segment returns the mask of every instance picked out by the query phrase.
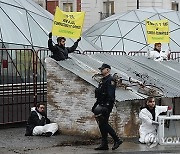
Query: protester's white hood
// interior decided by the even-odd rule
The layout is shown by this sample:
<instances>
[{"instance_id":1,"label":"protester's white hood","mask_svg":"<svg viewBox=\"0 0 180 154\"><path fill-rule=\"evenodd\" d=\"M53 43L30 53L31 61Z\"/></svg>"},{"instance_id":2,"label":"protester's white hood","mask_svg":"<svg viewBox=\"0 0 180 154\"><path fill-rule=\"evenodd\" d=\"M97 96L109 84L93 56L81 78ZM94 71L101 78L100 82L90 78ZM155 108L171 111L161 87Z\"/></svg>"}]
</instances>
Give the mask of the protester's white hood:
<instances>
[{"instance_id":1,"label":"protester's white hood","mask_svg":"<svg viewBox=\"0 0 180 154\"><path fill-rule=\"evenodd\" d=\"M32 111L37 111L35 110L36 108L36 107L32 107L31 110Z\"/></svg>"}]
</instances>

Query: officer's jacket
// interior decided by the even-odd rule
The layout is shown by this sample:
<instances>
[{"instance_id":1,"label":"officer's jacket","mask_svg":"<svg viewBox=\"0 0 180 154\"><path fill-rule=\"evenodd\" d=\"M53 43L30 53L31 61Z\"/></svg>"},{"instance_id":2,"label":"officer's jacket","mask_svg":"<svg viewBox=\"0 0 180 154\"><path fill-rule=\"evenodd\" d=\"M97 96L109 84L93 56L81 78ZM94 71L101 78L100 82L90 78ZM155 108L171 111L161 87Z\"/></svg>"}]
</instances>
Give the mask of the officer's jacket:
<instances>
[{"instance_id":1,"label":"officer's jacket","mask_svg":"<svg viewBox=\"0 0 180 154\"><path fill-rule=\"evenodd\" d=\"M116 84L112 76L110 75L107 76L103 78L102 79L95 91L95 96L97 99L96 104L99 104L107 107L110 111L112 110L115 99L115 94Z\"/></svg>"},{"instance_id":2,"label":"officer's jacket","mask_svg":"<svg viewBox=\"0 0 180 154\"><path fill-rule=\"evenodd\" d=\"M72 47L64 47L60 46L57 44L53 46L52 41L52 39L49 39L48 41L48 45L49 51L50 49L52 53L53 52L52 58L58 61L67 59L68 57L68 53L71 53L75 51L78 45L78 41L77 43L76 41Z\"/></svg>"}]
</instances>

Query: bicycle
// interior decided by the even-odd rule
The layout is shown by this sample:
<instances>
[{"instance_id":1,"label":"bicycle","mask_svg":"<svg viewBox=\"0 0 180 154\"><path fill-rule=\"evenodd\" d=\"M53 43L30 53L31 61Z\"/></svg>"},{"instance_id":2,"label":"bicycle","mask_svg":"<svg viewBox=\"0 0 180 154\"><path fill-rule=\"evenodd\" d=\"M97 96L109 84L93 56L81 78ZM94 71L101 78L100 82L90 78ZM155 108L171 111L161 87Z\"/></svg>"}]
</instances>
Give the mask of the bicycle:
<instances>
[{"instance_id":1,"label":"bicycle","mask_svg":"<svg viewBox=\"0 0 180 154\"><path fill-rule=\"evenodd\" d=\"M115 79L116 85L117 87L122 88L126 90L132 90L132 88L130 87L136 86L138 88L137 92L138 92L145 95L150 96L158 97L159 96L164 96L164 92L161 86L161 88L160 88L155 85L148 84L147 85L145 81L142 82L138 80L132 79L132 77L129 77L129 79L124 79L116 73L114 73L113 75L114 81ZM99 83L101 82L102 76L99 72L98 74L95 74L91 77L94 79Z\"/></svg>"}]
</instances>

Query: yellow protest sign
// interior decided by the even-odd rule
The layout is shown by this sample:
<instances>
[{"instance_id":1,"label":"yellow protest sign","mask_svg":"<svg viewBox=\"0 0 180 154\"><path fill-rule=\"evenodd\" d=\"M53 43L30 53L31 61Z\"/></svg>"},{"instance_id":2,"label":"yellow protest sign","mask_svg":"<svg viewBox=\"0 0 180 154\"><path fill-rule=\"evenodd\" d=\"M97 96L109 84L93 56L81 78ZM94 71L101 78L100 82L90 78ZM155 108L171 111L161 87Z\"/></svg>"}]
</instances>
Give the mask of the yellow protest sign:
<instances>
[{"instance_id":1,"label":"yellow protest sign","mask_svg":"<svg viewBox=\"0 0 180 154\"><path fill-rule=\"evenodd\" d=\"M52 34L56 36L62 36L70 38L79 38L81 36L82 30L83 25L84 21L85 12L65 12L60 10L58 6L57 5L52 28Z\"/></svg>"},{"instance_id":2,"label":"yellow protest sign","mask_svg":"<svg viewBox=\"0 0 180 154\"><path fill-rule=\"evenodd\" d=\"M154 43L168 43L170 42L169 33L169 25L168 20L158 20L154 21L146 20L146 27L147 41L149 44Z\"/></svg>"}]
</instances>

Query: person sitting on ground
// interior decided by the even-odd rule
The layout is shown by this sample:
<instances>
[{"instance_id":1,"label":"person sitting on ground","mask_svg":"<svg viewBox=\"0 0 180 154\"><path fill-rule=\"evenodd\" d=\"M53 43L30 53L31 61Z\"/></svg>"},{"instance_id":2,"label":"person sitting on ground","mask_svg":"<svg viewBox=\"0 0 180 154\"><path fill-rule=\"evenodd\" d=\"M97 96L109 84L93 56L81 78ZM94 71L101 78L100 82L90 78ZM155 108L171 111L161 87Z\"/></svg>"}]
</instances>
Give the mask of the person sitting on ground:
<instances>
[{"instance_id":1,"label":"person sitting on ground","mask_svg":"<svg viewBox=\"0 0 180 154\"><path fill-rule=\"evenodd\" d=\"M58 125L55 123L50 123L50 121L47 117L46 113L45 112L45 104L41 102L36 105L36 107L32 107L31 109L31 113L28 119L26 127L26 132L25 136L34 136L38 135L38 136L40 135L49 137L53 135L58 129Z\"/></svg>"},{"instance_id":2,"label":"person sitting on ground","mask_svg":"<svg viewBox=\"0 0 180 154\"><path fill-rule=\"evenodd\" d=\"M168 106L161 106L155 105L155 98L153 97L148 97L144 108L140 111L139 115L140 121L141 119L141 124L139 130L140 137L139 140L142 143L147 143L147 144L151 142L158 142L157 137L157 126L160 124L157 121L157 117L158 117L160 113L165 112L168 110Z\"/></svg>"},{"instance_id":3,"label":"person sitting on ground","mask_svg":"<svg viewBox=\"0 0 180 154\"><path fill-rule=\"evenodd\" d=\"M57 44L53 45L52 40L52 32L50 32L49 35L48 46L49 50L52 50L50 51L54 54L50 57L56 60L57 61L59 61L64 60L68 58L68 53L71 53L75 51L77 47L79 42L81 39L81 37L78 39L77 40L72 47L65 47L65 43L66 39L65 37L58 37L57 40Z\"/></svg>"},{"instance_id":4,"label":"person sitting on ground","mask_svg":"<svg viewBox=\"0 0 180 154\"><path fill-rule=\"evenodd\" d=\"M157 61L169 60L170 58L170 52L168 51L161 51L161 45L162 47L161 43L155 43L154 46L154 51L151 51L147 54L149 54L149 58L154 60Z\"/></svg>"}]
</instances>

